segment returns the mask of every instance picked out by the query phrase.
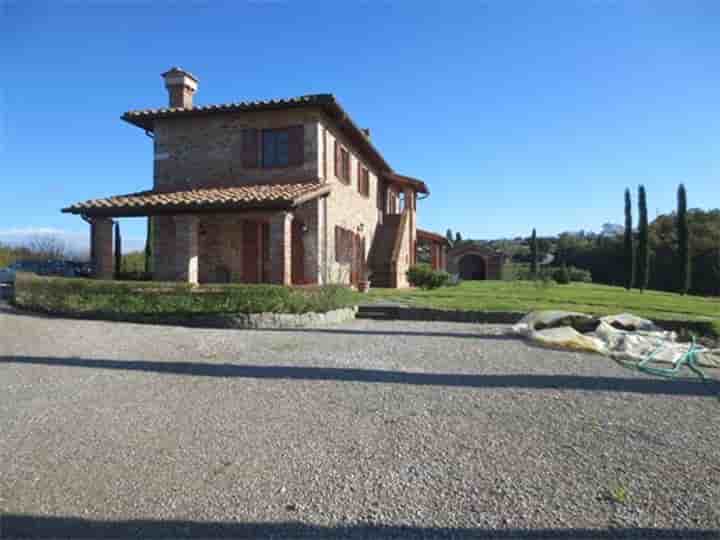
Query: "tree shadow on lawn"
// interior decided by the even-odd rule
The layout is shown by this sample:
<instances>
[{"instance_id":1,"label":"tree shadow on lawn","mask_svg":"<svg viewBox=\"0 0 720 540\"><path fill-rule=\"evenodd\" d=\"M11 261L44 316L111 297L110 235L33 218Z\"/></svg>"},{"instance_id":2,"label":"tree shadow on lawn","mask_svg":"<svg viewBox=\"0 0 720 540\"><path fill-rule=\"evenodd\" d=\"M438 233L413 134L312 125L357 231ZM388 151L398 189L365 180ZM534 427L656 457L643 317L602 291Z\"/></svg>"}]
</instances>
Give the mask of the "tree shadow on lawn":
<instances>
[{"instance_id":1,"label":"tree shadow on lawn","mask_svg":"<svg viewBox=\"0 0 720 540\"><path fill-rule=\"evenodd\" d=\"M567 528L563 529L494 529L363 524L332 526L313 525L300 522L233 522L211 521L151 520L100 521L72 517L61 517L15 514L7 514L0 518L0 532L3 538L192 538L369 538L376 539L425 538L463 539L475 538L518 539L604 539L661 538L718 539L718 530L697 528L691 529L628 528L592 529Z\"/></svg>"},{"instance_id":2,"label":"tree shadow on lawn","mask_svg":"<svg viewBox=\"0 0 720 540\"><path fill-rule=\"evenodd\" d=\"M437 373L348 368L278 365L223 364L202 362L180 362L78 358L17 356L0 356L0 364L23 364L150 372L166 374L211 377L352 382L476 388L509 388L571 390L605 392L621 392L645 394L710 397L720 395L720 381L705 382L681 379L671 380L640 377L629 378L584 376L578 375Z\"/></svg>"}]
</instances>

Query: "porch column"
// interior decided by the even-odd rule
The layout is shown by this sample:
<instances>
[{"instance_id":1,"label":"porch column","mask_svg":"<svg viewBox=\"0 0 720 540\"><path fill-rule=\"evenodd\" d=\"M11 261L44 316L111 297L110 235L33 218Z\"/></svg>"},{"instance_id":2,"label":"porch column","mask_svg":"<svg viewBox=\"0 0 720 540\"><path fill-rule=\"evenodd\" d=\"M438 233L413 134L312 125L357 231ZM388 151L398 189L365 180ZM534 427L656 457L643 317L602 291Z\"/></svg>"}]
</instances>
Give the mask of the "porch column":
<instances>
[{"instance_id":1,"label":"porch column","mask_svg":"<svg viewBox=\"0 0 720 540\"><path fill-rule=\"evenodd\" d=\"M102 279L112 279L114 274L113 261L113 221L109 218L93 218L91 228L91 239L93 262L95 266L95 277Z\"/></svg>"},{"instance_id":2,"label":"porch column","mask_svg":"<svg viewBox=\"0 0 720 540\"><path fill-rule=\"evenodd\" d=\"M416 251L417 247L416 244L417 238L416 234L415 191L410 188L404 189L404 198L405 204L404 211L407 211L408 215L408 224L409 232L408 239L409 243L410 265L416 264Z\"/></svg>"},{"instance_id":3,"label":"porch column","mask_svg":"<svg viewBox=\"0 0 720 540\"><path fill-rule=\"evenodd\" d=\"M283 285L291 285L292 237L292 214L288 212L283 212L274 213L270 220L270 250L271 282Z\"/></svg>"},{"instance_id":4,"label":"porch column","mask_svg":"<svg viewBox=\"0 0 720 540\"><path fill-rule=\"evenodd\" d=\"M198 228L199 218L195 215L180 215L174 217L175 225L175 279L178 281L186 281L192 284L198 284Z\"/></svg>"},{"instance_id":5,"label":"porch column","mask_svg":"<svg viewBox=\"0 0 720 540\"><path fill-rule=\"evenodd\" d=\"M433 270L439 270L439 260L437 248L439 246L434 242L430 242L430 246L431 266Z\"/></svg>"}]
</instances>

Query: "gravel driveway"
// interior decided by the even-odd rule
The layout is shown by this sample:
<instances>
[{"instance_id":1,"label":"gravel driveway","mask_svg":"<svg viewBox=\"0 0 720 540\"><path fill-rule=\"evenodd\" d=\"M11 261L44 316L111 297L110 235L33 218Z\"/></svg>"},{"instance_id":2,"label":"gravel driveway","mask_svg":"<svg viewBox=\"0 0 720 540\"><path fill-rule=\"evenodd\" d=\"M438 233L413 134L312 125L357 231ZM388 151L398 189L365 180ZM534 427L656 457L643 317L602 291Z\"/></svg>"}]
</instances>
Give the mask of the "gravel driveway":
<instances>
[{"instance_id":1,"label":"gravel driveway","mask_svg":"<svg viewBox=\"0 0 720 540\"><path fill-rule=\"evenodd\" d=\"M358 321L322 330L266 331L210 330L56 319L17 314L4 310L0 320L0 536L141 537L473 537L494 534L501 538L692 537L717 539L720 525L720 385L685 381L666 381L630 372L602 357L537 349L506 335L507 327L461 324Z\"/></svg>"}]
</instances>

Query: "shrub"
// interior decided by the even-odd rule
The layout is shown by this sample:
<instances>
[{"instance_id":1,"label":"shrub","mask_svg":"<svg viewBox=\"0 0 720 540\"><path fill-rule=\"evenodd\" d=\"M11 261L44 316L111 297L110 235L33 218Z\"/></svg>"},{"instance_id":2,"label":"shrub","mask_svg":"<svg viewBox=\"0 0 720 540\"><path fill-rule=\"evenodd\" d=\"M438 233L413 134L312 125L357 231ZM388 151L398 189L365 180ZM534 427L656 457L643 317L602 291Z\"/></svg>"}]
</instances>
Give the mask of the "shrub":
<instances>
[{"instance_id":1,"label":"shrub","mask_svg":"<svg viewBox=\"0 0 720 540\"><path fill-rule=\"evenodd\" d=\"M552 272L546 267L540 267L537 274L531 278L537 288L542 288L544 289L552 287L556 285L556 283L552 276Z\"/></svg>"},{"instance_id":2,"label":"shrub","mask_svg":"<svg viewBox=\"0 0 720 540\"><path fill-rule=\"evenodd\" d=\"M592 283L592 273L588 270L570 266L568 269L571 282L579 282Z\"/></svg>"},{"instance_id":3,"label":"shrub","mask_svg":"<svg viewBox=\"0 0 720 540\"><path fill-rule=\"evenodd\" d=\"M346 287L336 285L296 288L265 284L244 284L210 285L194 288L185 283L133 282L92 280L88 279L43 277L20 273L17 278L15 288L15 301L19 306L46 312L71 313L110 313L162 315L257 313L264 312L289 313L324 312L357 304L357 294Z\"/></svg>"},{"instance_id":4,"label":"shrub","mask_svg":"<svg viewBox=\"0 0 720 540\"><path fill-rule=\"evenodd\" d=\"M446 284L446 286L451 287L458 286L462 281L459 275L460 274L449 274L448 276L448 280Z\"/></svg>"},{"instance_id":5,"label":"shrub","mask_svg":"<svg viewBox=\"0 0 720 540\"><path fill-rule=\"evenodd\" d=\"M584 282L588 283L592 282L591 273L587 270L578 268L571 266L564 266L553 268L551 271L551 278L560 284L567 284L573 282Z\"/></svg>"},{"instance_id":6,"label":"shrub","mask_svg":"<svg viewBox=\"0 0 720 540\"><path fill-rule=\"evenodd\" d=\"M152 278L152 274L141 271L127 271L125 270L115 275L115 279L123 281L150 281Z\"/></svg>"},{"instance_id":7,"label":"shrub","mask_svg":"<svg viewBox=\"0 0 720 540\"><path fill-rule=\"evenodd\" d=\"M432 269L430 265L424 263L411 266L407 273L407 278L411 285L425 289L432 289L441 287L447 285L450 281L451 275L444 271L436 271Z\"/></svg>"},{"instance_id":8,"label":"shrub","mask_svg":"<svg viewBox=\"0 0 720 540\"><path fill-rule=\"evenodd\" d=\"M571 280L570 274L567 267L564 263L560 268L555 269L552 274L552 278L559 284L563 285L570 284Z\"/></svg>"}]
</instances>

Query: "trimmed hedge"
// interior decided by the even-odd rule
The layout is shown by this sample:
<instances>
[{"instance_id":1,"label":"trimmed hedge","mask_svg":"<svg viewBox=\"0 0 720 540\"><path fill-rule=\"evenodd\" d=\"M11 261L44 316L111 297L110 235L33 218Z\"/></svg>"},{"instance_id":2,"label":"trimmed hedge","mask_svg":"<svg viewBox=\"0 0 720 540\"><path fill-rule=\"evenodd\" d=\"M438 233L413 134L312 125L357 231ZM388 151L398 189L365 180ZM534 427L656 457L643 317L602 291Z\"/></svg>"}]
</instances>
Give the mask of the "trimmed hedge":
<instances>
[{"instance_id":1,"label":"trimmed hedge","mask_svg":"<svg viewBox=\"0 0 720 540\"><path fill-rule=\"evenodd\" d=\"M68 313L89 314L93 313L159 315L258 313L292 313L325 312L358 304L358 295L349 288L337 285L295 288L266 284L229 284L194 287L184 283L138 282L108 281L74 278L44 277L19 272L16 278L15 289L15 304L24 308L51 313Z\"/></svg>"},{"instance_id":2,"label":"trimmed hedge","mask_svg":"<svg viewBox=\"0 0 720 540\"><path fill-rule=\"evenodd\" d=\"M450 280L450 274L444 271L439 271L433 270L429 264L421 263L411 266L407 272L407 276L408 280L411 285L425 289L432 289L441 287L447 285Z\"/></svg>"}]
</instances>

